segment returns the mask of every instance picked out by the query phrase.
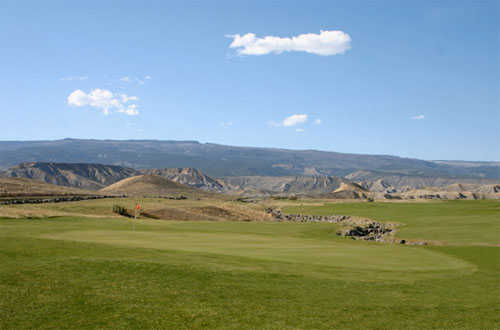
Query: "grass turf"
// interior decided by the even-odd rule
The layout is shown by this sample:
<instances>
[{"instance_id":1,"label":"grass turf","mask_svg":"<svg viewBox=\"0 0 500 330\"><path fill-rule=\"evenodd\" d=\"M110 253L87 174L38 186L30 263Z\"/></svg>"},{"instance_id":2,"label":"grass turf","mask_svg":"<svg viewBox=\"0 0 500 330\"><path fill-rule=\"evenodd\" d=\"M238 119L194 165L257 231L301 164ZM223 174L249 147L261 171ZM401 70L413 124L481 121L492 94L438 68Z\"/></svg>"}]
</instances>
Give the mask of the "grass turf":
<instances>
[{"instance_id":1,"label":"grass turf","mask_svg":"<svg viewBox=\"0 0 500 330\"><path fill-rule=\"evenodd\" d=\"M485 237L479 230L471 233L471 240L464 246L436 246L422 247L396 246L357 241L336 237L334 226L323 224L140 221L134 229L131 220L68 218L28 220L0 219L0 328L324 328L428 328L495 329L500 323L500 248L493 246L470 246ZM372 217L398 221L405 220L405 229L417 230L419 218L403 217L405 213L409 214L417 206L391 203L388 208L396 207L396 218L382 204L380 209L390 214L371 212ZM466 205L494 222L490 203L474 202ZM439 214L457 217L447 203L428 203L423 206L444 207ZM461 243L461 234L443 236L456 244ZM353 214L354 205L335 204L335 208L344 207ZM327 212L321 206L313 212Z\"/></svg>"},{"instance_id":2,"label":"grass turf","mask_svg":"<svg viewBox=\"0 0 500 330\"><path fill-rule=\"evenodd\" d=\"M388 202L366 203L326 203L321 206L296 205L283 208L286 213L298 213L322 215L335 214L355 215L382 221L394 221L402 224L397 234L399 238L433 240L453 244L467 245L471 244L500 245L500 201L494 200L480 200L476 201L446 201L422 203L399 203Z\"/></svg>"}]
</instances>

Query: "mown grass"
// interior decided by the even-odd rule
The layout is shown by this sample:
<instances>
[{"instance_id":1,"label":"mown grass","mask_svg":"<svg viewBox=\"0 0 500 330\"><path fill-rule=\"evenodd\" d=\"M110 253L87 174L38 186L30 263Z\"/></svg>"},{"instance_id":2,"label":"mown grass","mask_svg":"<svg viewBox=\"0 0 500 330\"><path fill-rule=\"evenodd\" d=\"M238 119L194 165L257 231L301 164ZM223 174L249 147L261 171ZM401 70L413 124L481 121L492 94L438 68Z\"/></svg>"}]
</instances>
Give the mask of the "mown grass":
<instances>
[{"instance_id":1,"label":"mown grass","mask_svg":"<svg viewBox=\"0 0 500 330\"><path fill-rule=\"evenodd\" d=\"M355 241L335 236L335 226L320 224L215 222L177 222L142 220L135 223L128 219L65 217L61 218L28 220L0 219L0 328L292 328L495 329L500 323L500 247L460 245L460 239L453 241L458 245L424 247L391 245ZM490 218L492 204L479 202L467 205ZM426 206L443 207L441 213L451 212L450 217L457 217L445 202ZM419 218L405 217L405 229L410 229ZM397 209L394 214L403 215L405 205L393 204ZM401 220L382 207L389 215L387 220ZM475 242L485 235L472 233ZM334 204L347 210L356 206ZM373 217L382 217L381 213L374 212ZM318 212L327 212L320 206Z\"/></svg>"},{"instance_id":2,"label":"mown grass","mask_svg":"<svg viewBox=\"0 0 500 330\"><path fill-rule=\"evenodd\" d=\"M446 201L423 203L397 203L387 202L365 203L326 203L321 206L296 205L285 207L284 211L290 213L300 213L321 215L334 214L352 215L371 218L382 221L394 221L402 224L397 234L399 238L430 240L453 244L483 244L500 245L500 201L494 200L480 200L476 201Z\"/></svg>"}]
</instances>

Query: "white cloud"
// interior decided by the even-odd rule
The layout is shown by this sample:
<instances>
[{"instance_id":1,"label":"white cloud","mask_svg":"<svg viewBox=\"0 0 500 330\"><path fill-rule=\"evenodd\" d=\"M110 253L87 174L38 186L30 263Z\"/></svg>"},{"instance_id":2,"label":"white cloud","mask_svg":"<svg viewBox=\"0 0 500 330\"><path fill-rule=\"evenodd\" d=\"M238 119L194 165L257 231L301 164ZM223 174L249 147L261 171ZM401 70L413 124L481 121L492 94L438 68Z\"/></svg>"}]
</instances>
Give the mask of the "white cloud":
<instances>
[{"instance_id":1,"label":"white cloud","mask_svg":"<svg viewBox=\"0 0 500 330\"><path fill-rule=\"evenodd\" d=\"M88 106L96 108L100 110L106 115L110 114L112 110L130 115L136 115L140 113L137 109L137 105L131 104L125 107L125 103L138 100L137 96L127 96L125 93L120 96L115 96L111 91L102 89L94 89L88 94L79 89L72 92L67 99L68 104L73 106L80 107Z\"/></svg>"},{"instance_id":2,"label":"white cloud","mask_svg":"<svg viewBox=\"0 0 500 330\"><path fill-rule=\"evenodd\" d=\"M221 126L226 127L232 126L234 124L231 122L223 122L222 121Z\"/></svg>"},{"instance_id":3,"label":"white cloud","mask_svg":"<svg viewBox=\"0 0 500 330\"><path fill-rule=\"evenodd\" d=\"M302 128L298 128L294 131L299 132L304 132L304 129Z\"/></svg>"},{"instance_id":4,"label":"white cloud","mask_svg":"<svg viewBox=\"0 0 500 330\"><path fill-rule=\"evenodd\" d=\"M305 114L295 114L288 117L283 120L282 125L286 127L294 126L298 124L305 123L307 120L308 116Z\"/></svg>"},{"instance_id":5,"label":"white cloud","mask_svg":"<svg viewBox=\"0 0 500 330\"><path fill-rule=\"evenodd\" d=\"M309 33L296 36L283 38L274 36L267 36L259 38L253 33L230 35L226 36L233 39L229 47L237 50L237 53L241 55L263 55L272 53L276 54L280 54L284 52L299 51L326 56L331 55L342 54L351 48L351 37L342 31L320 31L320 34Z\"/></svg>"},{"instance_id":6,"label":"white cloud","mask_svg":"<svg viewBox=\"0 0 500 330\"><path fill-rule=\"evenodd\" d=\"M413 120L421 120L425 119L425 116L423 115L417 115L410 118Z\"/></svg>"},{"instance_id":7,"label":"white cloud","mask_svg":"<svg viewBox=\"0 0 500 330\"><path fill-rule=\"evenodd\" d=\"M133 104L132 104L127 107L128 108L124 108L118 109L119 114L120 113L123 113L132 116L134 116L139 114L139 112L137 109L137 105Z\"/></svg>"},{"instance_id":8,"label":"white cloud","mask_svg":"<svg viewBox=\"0 0 500 330\"><path fill-rule=\"evenodd\" d=\"M70 81L77 80L81 81L89 79L88 78L88 76L70 76L66 77L60 78L60 80L65 81Z\"/></svg>"},{"instance_id":9,"label":"white cloud","mask_svg":"<svg viewBox=\"0 0 500 330\"><path fill-rule=\"evenodd\" d=\"M126 103L130 101L137 101L140 99L136 96L127 96L126 94L122 94L121 97L123 103Z\"/></svg>"},{"instance_id":10,"label":"white cloud","mask_svg":"<svg viewBox=\"0 0 500 330\"><path fill-rule=\"evenodd\" d=\"M150 80L151 78L151 76L149 75L145 75L143 79L141 78L130 76L125 76L119 79L121 81L127 83L136 83L140 85L144 85L145 84L145 80Z\"/></svg>"},{"instance_id":11,"label":"white cloud","mask_svg":"<svg viewBox=\"0 0 500 330\"><path fill-rule=\"evenodd\" d=\"M321 119L316 119L314 122L314 124L319 125L323 122L322 121Z\"/></svg>"}]
</instances>

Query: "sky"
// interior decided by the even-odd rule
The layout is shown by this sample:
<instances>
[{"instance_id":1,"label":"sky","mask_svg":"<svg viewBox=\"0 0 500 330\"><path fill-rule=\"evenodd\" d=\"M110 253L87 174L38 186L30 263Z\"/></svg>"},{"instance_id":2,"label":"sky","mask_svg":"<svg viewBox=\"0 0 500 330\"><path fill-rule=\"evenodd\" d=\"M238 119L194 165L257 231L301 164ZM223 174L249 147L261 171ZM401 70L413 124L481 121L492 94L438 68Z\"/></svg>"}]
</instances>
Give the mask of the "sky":
<instances>
[{"instance_id":1,"label":"sky","mask_svg":"<svg viewBox=\"0 0 500 330\"><path fill-rule=\"evenodd\" d=\"M436 159L500 161L500 1L289 1L91 1L22 1L1 0L0 5L0 107L2 125L0 140L30 140L72 138L186 140L233 145L325 150L351 153L386 154L431 160Z\"/></svg>"}]
</instances>

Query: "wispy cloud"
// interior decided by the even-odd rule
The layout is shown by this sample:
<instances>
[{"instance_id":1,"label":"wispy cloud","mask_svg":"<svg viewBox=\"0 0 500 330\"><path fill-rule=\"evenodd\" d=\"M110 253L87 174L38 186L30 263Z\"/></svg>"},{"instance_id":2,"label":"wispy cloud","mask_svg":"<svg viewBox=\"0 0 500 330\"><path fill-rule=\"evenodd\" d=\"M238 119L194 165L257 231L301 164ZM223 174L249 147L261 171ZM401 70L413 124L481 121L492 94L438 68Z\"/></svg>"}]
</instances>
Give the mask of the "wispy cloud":
<instances>
[{"instance_id":1,"label":"wispy cloud","mask_svg":"<svg viewBox=\"0 0 500 330\"><path fill-rule=\"evenodd\" d=\"M290 127L305 123L308 119L308 115L306 114L294 114L287 117L281 121L280 122L270 121L268 123L269 126L276 127Z\"/></svg>"},{"instance_id":2,"label":"wispy cloud","mask_svg":"<svg viewBox=\"0 0 500 330\"><path fill-rule=\"evenodd\" d=\"M137 109L137 105L135 104L130 104L125 108L121 108L117 110L117 112L127 114L125 115L135 116L139 114L139 112Z\"/></svg>"},{"instance_id":3,"label":"wispy cloud","mask_svg":"<svg viewBox=\"0 0 500 330\"><path fill-rule=\"evenodd\" d=\"M302 34L297 36L287 37L266 36L261 38L257 37L254 33L247 33L243 35L227 35L226 37L234 39L229 47L235 49L239 55L255 55L278 54L295 51L327 56L331 55L342 54L351 48L351 37L346 33L342 31L320 31L319 34L312 33Z\"/></svg>"},{"instance_id":4,"label":"wispy cloud","mask_svg":"<svg viewBox=\"0 0 500 330\"><path fill-rule=\"evenodd\" d=\"M322 124L322 120L320 119L316 119L314 122L314 124L318 125Z\"/></svg>"},{"instance_id":5,"label":"wispy cloud","mask_svg":"<svg viewBox=\"0 0 500 330\"><path fill-rule=\"evenodd\" d=\"M138 77L124 76L120 78L120 82L121 81L125 83L136 83L140 85L144 85L146 80L150 80L152 77L149 75L147 75L143 77L145 78Z\"/></svg>"},{"instance_id":6,"label":"wispy cloud","mask_svg":"<svg viewBox=\"0 0 500 330\"><path fill-rule=\"evenodd\" d=\"M129 96L126 94L121 94L121 98L123 103L126 103L130 101L137 101L140 99L136 96Z\"/></svg>"},{"instance_id":7,"label":"wispy cloud","mask_svg":"<svg viewBox=\"0 0 500 330\"><path fill-rule=\"evenodd\" d=\"M125 94L117 95L115 96L111 91L103 89L95 89L87 93L79 89L72 92L67 99L68 104L73 106L80 107L89 106L100 110L107 115L114 111L130 115L138 115L137 104L128 104L128 102L138 100L137 96L128 96Z\"/></svg>"},{"instance_id":8,"label":"wispy cloud","mask_svg":"<svg viewBox=\"0 0 500 330\"><path fill-rule=\"evenodd\" d=\"M71 81L76 80L80 81L87 80L88 78L88 76L70 76L66 77L60 78L60 80L65 81Z\"/></svg>"},{"instance_id":9,"label":"wispy cloud","mask_svg":"<svg viewBox=\"0 0 500 330\"><path fill-rule=\"evenodd\" d=\"M293 126L304 123L306 122L308 118L307 114L294 114L284 119L282 123L283 126L288 127Z\"/></svg>"},{"instance_id":10,"label":"wispy cloud","mask_svg":"<svg viewBox=\"0 0 500 330\"><path fill-rule=\"evenodd\" d=\"M417 115L410 118L413 120L421 120L425 119L425 116L421 114L422 115Z\"/></svg>"},{"instance_id":11,"label":"wispy cloud","mask_svg":"<svg viewBox=\"0 0 500 330\"><path fill-rule=\"evenodd\" d=\"M229 127L233 125L233 123L231 122L222 122L220 125L223 127Z\"/></svg>"}]
</instances>

